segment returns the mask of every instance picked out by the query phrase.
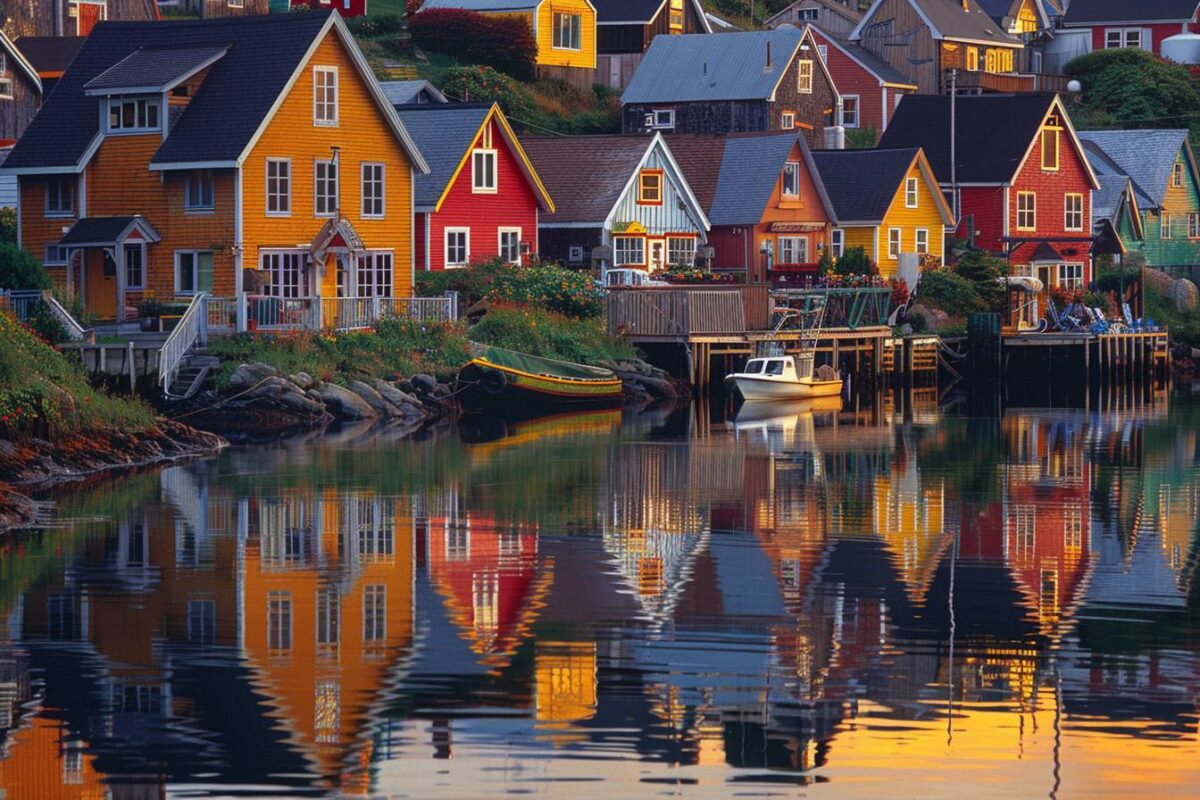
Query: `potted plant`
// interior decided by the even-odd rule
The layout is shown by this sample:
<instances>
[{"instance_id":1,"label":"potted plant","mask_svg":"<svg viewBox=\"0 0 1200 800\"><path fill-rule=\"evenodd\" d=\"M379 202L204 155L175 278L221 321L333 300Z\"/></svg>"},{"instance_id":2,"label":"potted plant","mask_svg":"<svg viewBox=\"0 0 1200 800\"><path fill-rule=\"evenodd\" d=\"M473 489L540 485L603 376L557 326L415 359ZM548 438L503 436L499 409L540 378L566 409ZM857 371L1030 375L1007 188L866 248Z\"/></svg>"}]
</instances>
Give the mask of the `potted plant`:
<instances>
[{"instance_id":1,"label":"potted plant","mask_svg":"<svg viewBox=\"0 0 1200 800\"><path fill-rule=\"evenodd\" d=\"M137 307L140 330L144 332L153 332L157 330L159 325L159 318L163 312L162 304L152 297L146 297L142 301Z\"/></svg>"}]
</instances>

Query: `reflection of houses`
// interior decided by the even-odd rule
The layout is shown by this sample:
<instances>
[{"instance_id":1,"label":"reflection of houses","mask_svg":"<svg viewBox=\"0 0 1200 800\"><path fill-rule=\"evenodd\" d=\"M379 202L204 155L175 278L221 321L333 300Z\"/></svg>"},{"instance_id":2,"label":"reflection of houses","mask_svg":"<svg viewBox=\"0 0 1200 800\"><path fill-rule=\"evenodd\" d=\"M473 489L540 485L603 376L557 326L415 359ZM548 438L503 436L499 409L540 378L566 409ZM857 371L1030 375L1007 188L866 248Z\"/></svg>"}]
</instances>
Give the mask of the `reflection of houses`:
<instances>
[{"instance_id":1,"label":"reflection of houses","mask_svg":"<svg viewBox=\"0 0 1200 800\"><path fill-rule=\"evenodd\" d=\"M914 456L904 459L895 459L889 472L878 475L874 489L874 525L877 535L881 537L896 561L900 576L914 601L922 600L947 547L951 545L954 531L947 527L945 516L945 488L940 480L922 479Z\"/></svg>"}]
</instances>

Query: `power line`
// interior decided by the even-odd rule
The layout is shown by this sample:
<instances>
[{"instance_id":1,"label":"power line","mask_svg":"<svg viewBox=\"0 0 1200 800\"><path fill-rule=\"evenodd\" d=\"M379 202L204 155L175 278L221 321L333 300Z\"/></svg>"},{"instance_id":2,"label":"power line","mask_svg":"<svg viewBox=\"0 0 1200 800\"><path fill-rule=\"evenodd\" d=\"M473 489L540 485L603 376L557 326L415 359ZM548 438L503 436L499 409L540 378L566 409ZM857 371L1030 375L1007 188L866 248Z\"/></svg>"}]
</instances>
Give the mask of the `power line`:
<instances>
[{"instance_id":1,"label":"power line","mask_svg":"<svg viewBox=\"0 0 1200 800\"><path fill-rule=\"evenodd\" d=\"M526 120L506 114L507 118L525 126L531 128L558 136L565 137L569 135L567 134L541 126ZM449 94L443 90L443 94L447 97L460 102L470 102L469 100Z\"/></svg>"}]
</instances>

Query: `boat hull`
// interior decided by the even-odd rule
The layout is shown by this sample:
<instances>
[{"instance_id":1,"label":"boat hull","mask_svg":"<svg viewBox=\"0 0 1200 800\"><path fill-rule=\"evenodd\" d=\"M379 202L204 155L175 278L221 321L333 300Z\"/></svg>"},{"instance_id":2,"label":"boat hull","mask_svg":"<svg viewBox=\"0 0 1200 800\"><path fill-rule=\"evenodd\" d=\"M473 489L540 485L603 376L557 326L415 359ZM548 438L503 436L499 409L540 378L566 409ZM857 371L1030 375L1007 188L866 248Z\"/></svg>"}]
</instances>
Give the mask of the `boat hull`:
<instances>
[{"instance_id":1,"label":"boat hull","mask_svg":"<svg viewBox=\"0 0 1200 800\"><path fill-rule=\"evenodd\" d=\"M619 405L622 395L622 381L618 378L607 380L578 380L547 375L538 375L485 361L473 360L460 371L458 378L459 399L467 409L509 410L527 413L558 408L610 407Z\"/></svg>"},{"instance_id":2,"label":"boat hull","mask_svg":"<svg viewBox=\"0 0 1200 800\"><path fill-rule=\"evenodd\" d=\"M736 388L745 400L813 399L840 395L843 384L842 379L828 380L819 380L804 378L794 381L774 380L760 375L737 374L729 376L729 380Z\"/></svg>"}]
</instances>

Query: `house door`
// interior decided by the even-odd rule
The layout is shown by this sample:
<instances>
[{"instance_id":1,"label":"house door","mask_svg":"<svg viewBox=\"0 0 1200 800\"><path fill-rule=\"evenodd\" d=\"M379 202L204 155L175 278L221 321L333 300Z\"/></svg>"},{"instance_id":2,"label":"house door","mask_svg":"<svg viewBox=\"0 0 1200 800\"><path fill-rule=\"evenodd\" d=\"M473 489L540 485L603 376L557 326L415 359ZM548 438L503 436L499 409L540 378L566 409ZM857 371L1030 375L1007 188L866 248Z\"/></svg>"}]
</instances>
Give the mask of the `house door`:
<instances>
[{"instance_id":1,"label":"house door","mask_svg":"<svg viewBox=\"0 0 1200 800\"><path fill-rule=\"evenodd\" d=\"M665 240L648 240L648 268L651 273L664 269L665 264Z\"/></svg>"},{"instance_id":2,"label":"house door","mask_svg":"<svg viewBox=\"0 0 1200 800\"><path fill-rule=\"evenodd\" d=\"M77 30L79 36L88 36L97 22L101 21L105 15L105 2L76 2L75 7L77 18Z\"/></svg>"},{"instance_id":3,"label":"house door","mask_svg":"<svg viewBox=\"0 0 1200 800\"><path fill-rule=\"evenodd\" d=\"M86 289L85 305L88 311L104 319L117 319L117 276L116 263L109 251L97 248L85 251Z\"/></svg>"}]
</instances>

